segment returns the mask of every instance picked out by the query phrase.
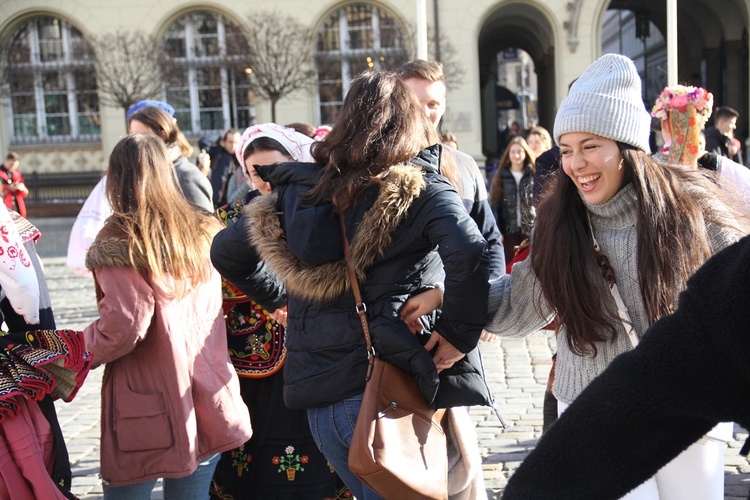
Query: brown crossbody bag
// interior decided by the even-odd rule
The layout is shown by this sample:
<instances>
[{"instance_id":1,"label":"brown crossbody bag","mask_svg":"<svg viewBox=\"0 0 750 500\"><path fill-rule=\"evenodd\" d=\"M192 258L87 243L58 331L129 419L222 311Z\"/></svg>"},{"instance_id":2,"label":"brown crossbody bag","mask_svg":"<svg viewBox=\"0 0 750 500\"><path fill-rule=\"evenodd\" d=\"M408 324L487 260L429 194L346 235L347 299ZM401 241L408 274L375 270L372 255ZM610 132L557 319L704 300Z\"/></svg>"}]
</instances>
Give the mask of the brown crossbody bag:
<instances>
[{"instance_id":1,"label":"brown crossbody bag","mask_svg":"<svg viewBox=\"0 0 750 500\"><path fill-rule=\"evenodd\" d=\"M441 422L446 410L433 410L420 391L415 380L395 366L378 358L372 343L366 313L366 306L363 302L355 271L349 257L349 247L343 215L339 215L345 258L358 313L366 342L368 361L365 391L349 450L348 463L350 470L375 492L387 499L403 498L447 500L447 477L448 467L446 438Z\"/></svg>"}]
</instances>

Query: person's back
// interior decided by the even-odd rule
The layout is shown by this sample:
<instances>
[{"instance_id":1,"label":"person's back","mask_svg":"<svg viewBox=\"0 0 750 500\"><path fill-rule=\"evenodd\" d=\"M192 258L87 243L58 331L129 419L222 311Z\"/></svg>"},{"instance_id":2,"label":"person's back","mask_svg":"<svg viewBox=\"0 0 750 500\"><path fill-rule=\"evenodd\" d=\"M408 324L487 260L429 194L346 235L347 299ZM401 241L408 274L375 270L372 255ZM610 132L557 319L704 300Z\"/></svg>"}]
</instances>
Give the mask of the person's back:
<instances>
[{"instance_id":1,"label":"person's back","mask_svg":"<svg viewBox=\"0 0 750 500\"><path fill-rule=\"evenodd\" d=\"M218 221L188 204L176 188L175 175L162 142L153 136L131 135L122 140L111 154L106 189L114 212L88 251L86 263L94 275L100 317L83 332L96 366L106 363L102 395L102 475L106 496L111 494L134 495L135 491L150 490L158 477L166 477L172 488L194 488L208 492L204 471L210 479L218 457L215 453L238 446L250 437L249 414L241 399L236 375L229 364L221 299L220 276L211 268L208 253L211 237L218 228Z\"/></svg>"},{"instance_id":2,"label":"person's back","mask_svg":"<svg viewBox=\"0 0 750 500\"><path fill-rule=\"evenodd\" d=\"M353 83L341 113L330 134L313 148L313 156L319 164L304 163L257 166L258 175L273 187L275 197L259 197L244 211L244 229L235 224L217 234L212 246L212 261L224 276L270 311L288 303L287 358L284 369L285 401L290 408L307 408L311 431L334 468L358 498L376 498L347 467L348 437L343 441L334 435L351 436L365 386L367 354L360 320L348 280L338 213L342 214L344 230L351 245L350 258L357 273L367 309L369 328L378 354L416 379L426 400L447 406L486 403L488 394L475 358L464 353L474 353L486 307L482 300L488 287L486 243L468 214L454 188L439 171L441 146L422 149L437 142L437 136L421 112L415 96L391 73L364 72ZM442 316L425 327L435 327L430 342L438 346L432 355L422 344L427 335L414 335L399 314L408 296L440 285L446 275ZM461 378L466 384L459 391L448 369L439 378L438 368L450 368L456 362L462 363ZM480 402L466 399L479 396Z\"/></svg>"}]
</instances>

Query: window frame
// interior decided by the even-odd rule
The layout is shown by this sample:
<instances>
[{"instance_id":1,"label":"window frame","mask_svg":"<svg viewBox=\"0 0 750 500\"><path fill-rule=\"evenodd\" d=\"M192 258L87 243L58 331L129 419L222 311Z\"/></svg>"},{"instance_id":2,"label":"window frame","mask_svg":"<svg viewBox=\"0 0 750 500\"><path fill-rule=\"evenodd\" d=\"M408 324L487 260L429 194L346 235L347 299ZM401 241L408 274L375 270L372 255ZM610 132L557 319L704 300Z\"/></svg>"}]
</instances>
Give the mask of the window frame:
<instances>
[{"instance_id":1,"label":"window frame","mask_svg":"<svg viewBox=\"0 0 750 500\"><path fill-rule=\"evenodd\" d=\"M379 71L384 69L385 57L389 56L395 59L402 58L404 63L408 60L408 31L404 22L392 12L375 4L364 2L345 4L328 15L320 25L316 33L315 55L316 99L316 110L318 122L323 124L324 108L336 107L340 108L350 88L352 78L358 74L352 65L357 59L362 58L365 66ZM381 13L393 22L387 25L387 29L400 29L399 46L391 47L382 47L381 24ZM323 33L335 31L327 26L338 15L338 48L331 50L320 50L320 37ZM350 9L369 8L370 23L367 27L361 26L350 29L347 15ZM321 85L338 84L342 87L341 100L324 102L321 97ZM372 47L351 48L351 32L362 32L371 30ZM340 63L340 80L321 79L320 64ZM333 119L327 121L328 125L334 119L338 111L333 111Z\"/></svg>"},{"instance_id":2,"label":"window frame","mask_svg":"<svg viewBox=\"0 0 750 500\"><path fill-rule=\"evenodd\" d=\"M246 73L237 70L243 59L240 54L228 54L227 39L227 20L244 36L241 26L233 22L223 14L207 10L199 10L187 13L176 19L167 29L164 36L165 43L176 33L180 35L172 39L184 40L183 50L185 55L180 57L168 56L174 65L186 74L186 81L177 85L173 82L163 82L165 100L169 101L167 94L172 88L181 93L187 90L188 98L187 102L188 108L182 107L182 103L171 102L177 113L188 113L190 124L179 122L182 131L188 136L200 136L219 132L232 128L243 128L251 125L255 114L249 78ZM218 55L197 55L196 40L213 37L217 38ZM216 23L216 35L200 35L196 21L201 16L213 16ZM201 107L200 93L208 91L219 91L221 95L221 107ZM222 124L220 128L203 127L202 114L207 113L215 113L219 110ZM219 85L201 84L199 74L203 70L218 71ZM247 105L241 105L240 96L244 89L248 94ZM247 123L239 123L243 112L247 113Z\"/></svg>"},{"instance_id":3,"label":"window frame","mask_svg":"<svg viewBox=\"0 0 750 500\"><path fill-rule=\"evenodd\" d=\"M94 81L94 89L78 89L76 85L75 72L82 70L94 71L93 50L81 31L66 20L52 15L38 15L27 20L15 30L9 43L9 58L15 45L25 43L17 39L26 31L26 43L28 43L28 60L20 62L7 61L7 71L17 70L21 73L29 76L33 84L31 91L23 88L14 89L10 82L11 144L78 143L89 143L101 141L101 109L98 97L98 85ZM44 61L41 48L40 21L53 20L59 23L62 58ZM79 95L96 93L96 111L91 113L97 132L86 134L81 133L81 115L78 104ZM18 96L34 96L34 112L21 113L14 109L14 99ZM67 110L55 112L47 110L48 97L62 95ZM79 38L79 43L84 44L91 57L87 59L74 59L74 38ZM66 133L56 134L50 133L49 119L64 118L63 124L67 126ZM63 82L60 89L45 90L45 76L53 76ZM30 127L23 127L34 131L34 134L17 133L20 126L18 120L34 119L34 124ZM74 35L73 30L79 34Z\"/></svg>"}]
</instances>

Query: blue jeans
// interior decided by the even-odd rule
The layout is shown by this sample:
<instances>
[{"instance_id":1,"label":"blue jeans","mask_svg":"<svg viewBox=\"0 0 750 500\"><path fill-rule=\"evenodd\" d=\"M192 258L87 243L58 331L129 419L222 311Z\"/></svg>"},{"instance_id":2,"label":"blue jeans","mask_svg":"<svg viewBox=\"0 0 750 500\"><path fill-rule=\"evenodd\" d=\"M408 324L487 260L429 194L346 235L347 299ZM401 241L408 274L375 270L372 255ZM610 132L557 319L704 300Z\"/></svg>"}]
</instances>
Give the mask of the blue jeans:
<instances>
[{"instance_id":1,"label":"blue jeans","mask_svg":"<svg viewBox=\"0 0 750 500\"><path fill-rule=\"evenodd\" d=\"M185 477L173 479L169 478L164 478L164 498L168 500L173 499L178 500L208 500L210 484L216 467L222 454L215 454L202 461L193 473ZM157 479L143 482L125 486L115 487L103 486L104 499L109 500L149 500Z\"/></svg>"},{"instance_id":2,"label":"blue jeans","mask_svg":"<svg viewBox=\"0 0 750 500\"><path fill-rule=\"evenodd\" d=\"M318 447L333 467L339 476L358 500L377 500L381 498L361 481L348 467L348 456L349 448L362 400L362 394L325 407L307 410L308 420L312 435Z\"/></svg>"}]
</instances>

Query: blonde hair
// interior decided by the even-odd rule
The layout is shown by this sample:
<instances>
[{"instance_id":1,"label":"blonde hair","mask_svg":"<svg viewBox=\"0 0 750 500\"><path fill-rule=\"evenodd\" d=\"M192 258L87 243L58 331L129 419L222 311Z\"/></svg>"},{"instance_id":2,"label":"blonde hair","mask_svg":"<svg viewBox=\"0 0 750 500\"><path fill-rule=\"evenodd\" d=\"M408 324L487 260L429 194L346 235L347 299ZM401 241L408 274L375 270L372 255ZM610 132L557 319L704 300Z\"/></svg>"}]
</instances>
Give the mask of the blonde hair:
<instances>
[{"instance_id":1,"label":"blonde hair","mask_svg":"<svg viewBox=\"0 0 750 500\"><path fill-rule=\"evenodd\" d=\"M177 280L194 285L208 280L210 275L209 255L211 242L220 225L214 218L188 202L179 190L175 173L163 142L154 136L135 134L123 138L115 147L110 156L106 184L106 192L113 210L113 215L108 223L113 224L127 236L128 256L131 266L140 272L151 273L157 276L168 274Z\"/></svg>"}]
</instances>

